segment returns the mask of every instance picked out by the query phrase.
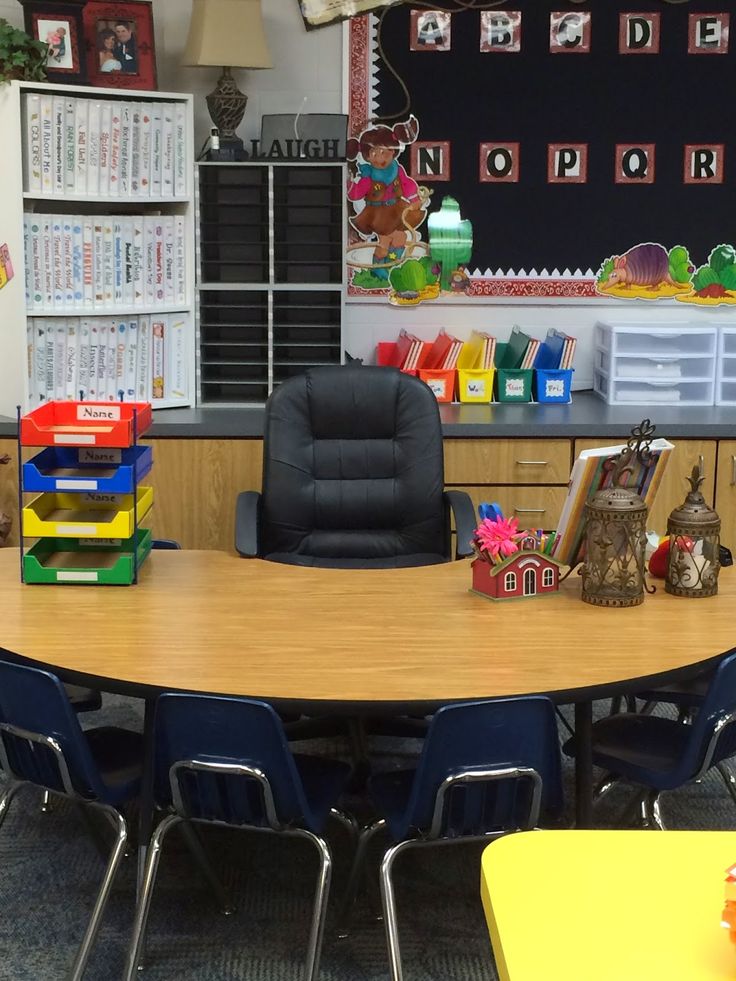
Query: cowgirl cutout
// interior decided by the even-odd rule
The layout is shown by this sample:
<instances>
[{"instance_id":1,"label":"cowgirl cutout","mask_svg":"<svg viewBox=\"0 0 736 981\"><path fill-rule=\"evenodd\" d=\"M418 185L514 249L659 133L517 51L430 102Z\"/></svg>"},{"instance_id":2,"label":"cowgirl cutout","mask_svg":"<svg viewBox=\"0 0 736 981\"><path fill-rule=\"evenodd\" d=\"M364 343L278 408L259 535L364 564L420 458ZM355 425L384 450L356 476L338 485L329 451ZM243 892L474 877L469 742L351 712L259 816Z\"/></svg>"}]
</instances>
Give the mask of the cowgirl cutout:
<instances>
[{"instance_id":1,"label":"cowgirl cutout","mask_svg":"<svg viewBox=\"0 0 736 981\"><path fill-rule=\"evenodd\" d=\"M407 121L393 126L377 125L366 129L358 139L350 139L347 144L347 158L350 162L363 158L358 164L356 175L348 187L347 197L352 202L361 202L349 222L364 240L375 242L372 273L376 276L387 281L389 269L397 264L404 254L409 241L419 241L419 234L413 232L426 217L425 205L427 197L396 159L406 144L413 143L417 138L419 129L417 118L411 115Z\"/></svg>"}]
</instances>

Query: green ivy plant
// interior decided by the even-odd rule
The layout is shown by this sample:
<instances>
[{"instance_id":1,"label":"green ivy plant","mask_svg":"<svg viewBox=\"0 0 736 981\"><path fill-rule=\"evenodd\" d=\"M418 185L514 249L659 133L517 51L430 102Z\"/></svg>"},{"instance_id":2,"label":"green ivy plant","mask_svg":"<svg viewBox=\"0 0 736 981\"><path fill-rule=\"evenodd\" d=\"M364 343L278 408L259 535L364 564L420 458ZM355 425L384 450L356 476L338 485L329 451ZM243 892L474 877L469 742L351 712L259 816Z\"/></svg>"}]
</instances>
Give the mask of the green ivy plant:
<instances>
[{"instance_id":1,"label":"green ivy plant","mask_svg":"<svg viewBox=\"0 0 736 981\"><path fill-rule=\"evenodd\" d=\"M46 68L48 53L48 44L35 40L23 30L14 27L4 19L0 19L0 83L6 82L12 79L30 81L44 81L46 77Z\"/></svg>"}]
</instances>

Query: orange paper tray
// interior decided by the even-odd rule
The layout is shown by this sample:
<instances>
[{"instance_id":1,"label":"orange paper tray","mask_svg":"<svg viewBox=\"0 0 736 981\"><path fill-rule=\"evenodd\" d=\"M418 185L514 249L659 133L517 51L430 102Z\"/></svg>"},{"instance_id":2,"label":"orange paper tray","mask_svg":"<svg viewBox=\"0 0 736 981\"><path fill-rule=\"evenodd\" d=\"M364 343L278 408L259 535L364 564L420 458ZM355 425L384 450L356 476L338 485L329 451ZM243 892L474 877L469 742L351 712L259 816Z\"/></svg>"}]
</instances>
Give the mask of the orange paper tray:
<instances>
[{"instance_id":1,"label":"orange paper tray","mask_svg":"<svg viewBox=\"0 0 736 981\"><path fill-rule=\"evenodd\" d=\"M134 416L137 421L137 435L138 439L150 427L152 420L151 404L146 403L49 401L21 418L20 425L21 444L25 446L91 446L125 448L131 446L134 440Z\"/></svg>"}]
</instances>

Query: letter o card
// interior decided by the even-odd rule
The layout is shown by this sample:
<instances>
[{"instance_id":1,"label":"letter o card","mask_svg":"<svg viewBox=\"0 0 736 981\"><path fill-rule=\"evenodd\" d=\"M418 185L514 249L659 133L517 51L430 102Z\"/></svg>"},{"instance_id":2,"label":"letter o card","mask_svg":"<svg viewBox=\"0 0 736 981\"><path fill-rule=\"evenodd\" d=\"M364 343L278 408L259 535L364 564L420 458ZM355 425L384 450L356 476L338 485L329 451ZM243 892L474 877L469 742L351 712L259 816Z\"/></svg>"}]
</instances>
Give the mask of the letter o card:
<instances>
[{"instance_id":1,"label":"letter o card","mask_svg":"<svg viewBox=\"0 0 736 981\"><path fill-rule=\"evenodd\" d=\"M587 183L588 144L548 144L548 183L560 184L565 183Z\"/></svg>"},{"instance_id":2,"label":"letter o card","mask_svg":"<svg viewBox=\"0 0 736 981\"><path fill-rule=\"evenodd\" d=\"M485 142L480 144L479 182L506 183L515 183L519 181L519 161L520 143Z\"/></svg>"},{"instance_id":3,"label":"letter o card","mask_svg":"<svg viewBox=\"0 0 736 981\"><path fill-rule=\"evenodd\" d=\"M615 183L620 184L653 184L655 179L655 144L616 144Z\"/></svg>"},{"instance_id":4,"label":"letter o card","mask_svg":"<svg viewBox=\"0 0 736 981\"><path fill-rule=\"evenodd\" d=\"M620 13L619 18L619 53L624 55L637 54L658 54L660 50L660 14L655 12L648 12L644 13Z\"/></svg>"},{"instance_id":5,"label":"letter o card","mask_svg":"<svg viewBox=\"0 0 736 981\"><path fill-rule=\"evenodd\" d=\"M591 31L592 21L590 12L574 11L550 12L550 53L589 53L591 49Z\"/></svg>"},{"instance_id":6,"label":"letter o card","mask_svg":"<svg viewBox=\"0 0 736 981\"><path fill-rule=\"evenodd\" d=\"M521 11L515 10L507 11L495 10L481 12L480 27L480 51L486 53L517 53L521 51Z\"/></svg>"}]
</instances>

